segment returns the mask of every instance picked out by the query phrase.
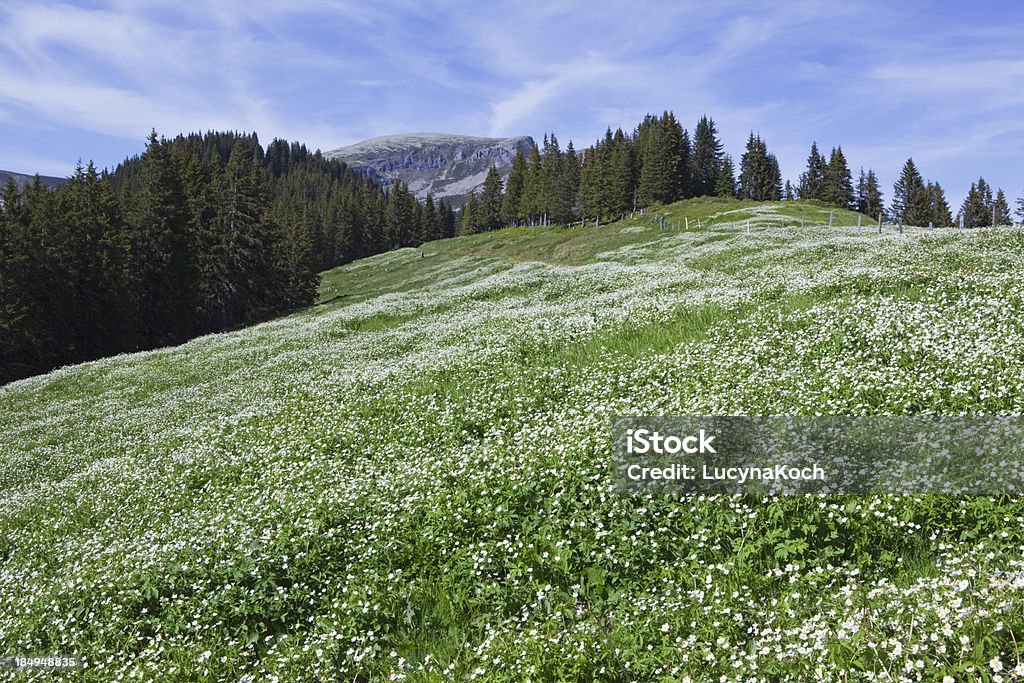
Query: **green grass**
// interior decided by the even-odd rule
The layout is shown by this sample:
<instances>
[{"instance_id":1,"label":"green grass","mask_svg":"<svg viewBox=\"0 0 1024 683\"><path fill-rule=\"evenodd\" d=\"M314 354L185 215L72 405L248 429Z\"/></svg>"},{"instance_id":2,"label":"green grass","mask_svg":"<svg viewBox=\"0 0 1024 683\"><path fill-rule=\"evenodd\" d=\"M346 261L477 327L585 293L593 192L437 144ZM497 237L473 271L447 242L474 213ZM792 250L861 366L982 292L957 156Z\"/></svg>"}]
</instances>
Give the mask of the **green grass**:
<instances>
[{"instance_id":1,"label":"green grass","mask_svg":"<svg viewBox=\"0 0 1024 683\"><path fill-rule=\"evenodd\" d=\"M890 496L665 498L622 494L610 488L609 426L614 415L1020 414L1024 409L1023 241L1019 232L855 231L856 215L839 211L830 231L827 208L803 202L764 204L705 198L663 208L671 221L700 218L700 229L662 231L648 218L625 219L596 229L522 228L445 240L373 257L324 273L320 303L285 319L175 347L67 368L0 389L0 654L78 653L90 663L80 680L281 680L540 681L751 680L862 680L924 661L927 679L990 680L993 657L1012 669L1019 654L1024 504L1016 497Z\"/></svg>"}]
</instances>

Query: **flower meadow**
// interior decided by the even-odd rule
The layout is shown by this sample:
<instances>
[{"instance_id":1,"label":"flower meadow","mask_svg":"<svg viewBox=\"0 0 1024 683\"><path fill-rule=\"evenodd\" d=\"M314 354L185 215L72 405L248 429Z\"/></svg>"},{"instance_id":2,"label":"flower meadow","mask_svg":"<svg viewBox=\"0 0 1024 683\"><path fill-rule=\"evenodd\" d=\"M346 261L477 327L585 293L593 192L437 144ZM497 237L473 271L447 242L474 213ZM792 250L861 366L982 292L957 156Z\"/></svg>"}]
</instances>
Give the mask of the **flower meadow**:
<instances>
[{"instance_id":1,"label":"flower meadow","mask_svg":"<svg viewBox=\"0 0 1024 683\"><path fill-rule=\"evenodd\" d=\"M0 388L0 655L77 655L86 667L60 675L81 681L1024 681L1024 501L1015 497L896 496L665 496L612 490L610 421L617 415L1016 415L1024 412L1024 236L1017 230L859 232L850 227L783 227L765 210L750 222L719 222L691 232L665 232L631 220L587 231L510 231L441 242L361 260L325 274L323 304L280 320L170 348L70 367ZM570 263L490 253L506 238L525 243L556 237L584 245ZM0 671L18 680L50 680L53 673Z\"/></svg>"}]
</instances>

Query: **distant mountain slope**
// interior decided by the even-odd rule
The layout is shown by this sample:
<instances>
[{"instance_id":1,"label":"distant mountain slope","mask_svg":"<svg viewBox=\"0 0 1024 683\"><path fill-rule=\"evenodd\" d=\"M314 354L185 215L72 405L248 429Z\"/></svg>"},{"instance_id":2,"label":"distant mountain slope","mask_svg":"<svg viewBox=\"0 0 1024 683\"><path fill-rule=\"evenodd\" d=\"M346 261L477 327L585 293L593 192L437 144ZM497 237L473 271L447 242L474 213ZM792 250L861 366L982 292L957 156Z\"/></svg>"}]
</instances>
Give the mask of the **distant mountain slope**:
<instances>
[{"instance_id":1,"label":"distant mountain slope","mask_svg":"<svg viewBox=\"0 0 1024 683\"><path fill-rule=\"evenodd\" d=\"M32 183L33 175L23 174L10 171L0 170L0 187L5 186L9 178L13 178L20 189ZM66 178L53 177L49 176L39 176L44 184L52 190L63 185L67 182Z\"/></svg>"},{"instance_id":2,"label":"distant mountain slope","mask_svg":"<svg viewBox=\"0 0 1024 683\"><path fill-rule=\"evenodd\" d=\"M460 205L468 194L481 186L491 165L497 166L503 177L507 176L518 149L528 154L534 142L530 136L518 136L506 138L486 138L437 133L415 133L379 137L325 152L326 158L340 159L385 185L400 181L407 183L411 192L420 200L432 193L437 200L445 196L456 206Z\"/></svg>"}]
</instances>

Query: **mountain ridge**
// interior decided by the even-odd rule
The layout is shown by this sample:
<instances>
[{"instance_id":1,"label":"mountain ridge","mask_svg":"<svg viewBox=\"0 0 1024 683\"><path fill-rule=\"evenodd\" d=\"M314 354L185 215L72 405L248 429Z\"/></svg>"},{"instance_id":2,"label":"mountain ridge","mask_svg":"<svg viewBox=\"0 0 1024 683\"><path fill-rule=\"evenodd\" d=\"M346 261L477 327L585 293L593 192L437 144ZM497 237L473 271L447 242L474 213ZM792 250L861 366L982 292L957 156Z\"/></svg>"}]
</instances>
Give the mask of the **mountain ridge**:
<instances>
[{"instance_id":1,"label":"mountain ridge","mask_svg":"<svg viewBox=\"0 0 1024 683\"><path fill-rule=\"evenodd\" d=\"M9 178L13 178L19 189L19 190L31 184L33 179L38 174L27 174L4 170L0 170L0 186L6 185ZM39 177L46 186L51 189L55 189L67 183L67 178L41 175Z\"/></svg>"},{"instance_id":2,"label":"mountain ridge","mask_svg":"<svg viewBox=\"0 0 1024 683\"><path fill-rule=\"evenodd\" d=\"M531 136L484 137L432 132L420 132L379 136L330 150L324 153L328 159L339 159L385 186L404 181L417 199L423 200L430 194L436 199L447 198L455 206L461 206L467 195L481 187L491 165L495 166L503 178L507 177L516 154L520 149L527 155L535 143Z\"/></svg>"}]
</instances>

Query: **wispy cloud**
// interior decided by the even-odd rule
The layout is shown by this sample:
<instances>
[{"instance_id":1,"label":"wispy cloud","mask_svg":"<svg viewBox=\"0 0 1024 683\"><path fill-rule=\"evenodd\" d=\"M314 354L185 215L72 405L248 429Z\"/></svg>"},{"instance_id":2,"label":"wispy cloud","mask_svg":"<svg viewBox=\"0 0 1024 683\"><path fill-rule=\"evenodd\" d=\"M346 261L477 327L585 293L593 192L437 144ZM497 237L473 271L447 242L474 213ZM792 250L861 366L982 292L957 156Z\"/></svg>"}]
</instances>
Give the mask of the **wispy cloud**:
<instances>
[{"instance_id":1,"label":"wispy cloud","mask_svg":"<svg viewBox=\"0 0 1024 683\"><path fill-rule=\"evenodd\" d=\"M826 149L841 143L853 166L875 166L884 184L891 184L907 155L919 159L927 176L941 180L953 198L982 172L997 185L1024 185L1016 160L1024 154L1024 132L1017 123L1024 100L1024 67L1016 27L1024 22L1024 7L1006 1L987 16L955 3L795 0L786 3L732 0L726 2L637 0L625 6L610 0L521 0L514 5L448 0L427 5L413 0L294 0L220 0L208 4L173 3L168 0L96 0L88 4L61 2L0 2L0 167L32 160L52 171L53 159L66 158L69 172L79 155L107 166L138 150L151 126L166 134L211 128L257 130L264 138L287 137L326 149L380 134L428 130L500 135L557 132L560 139L587 146L609 126L631 128L646 113L672 109L688 128L705 112L714 117L729 151L738 159L749 130L759 131L779 157L785 176L797 179L813 139Z\"/></svg>"}]
</instances>

